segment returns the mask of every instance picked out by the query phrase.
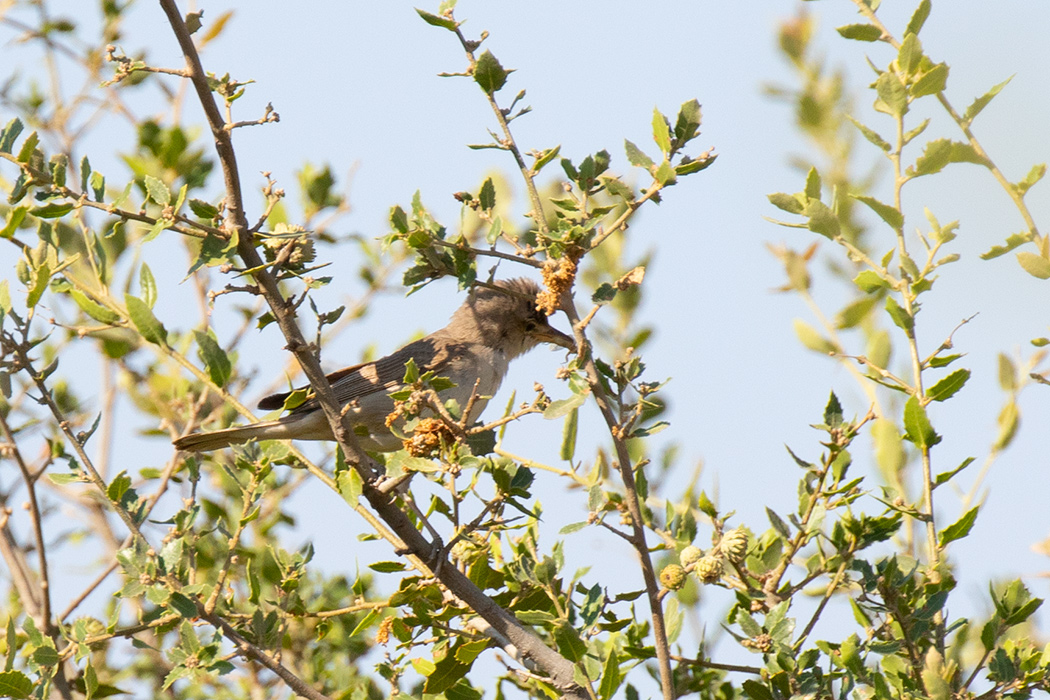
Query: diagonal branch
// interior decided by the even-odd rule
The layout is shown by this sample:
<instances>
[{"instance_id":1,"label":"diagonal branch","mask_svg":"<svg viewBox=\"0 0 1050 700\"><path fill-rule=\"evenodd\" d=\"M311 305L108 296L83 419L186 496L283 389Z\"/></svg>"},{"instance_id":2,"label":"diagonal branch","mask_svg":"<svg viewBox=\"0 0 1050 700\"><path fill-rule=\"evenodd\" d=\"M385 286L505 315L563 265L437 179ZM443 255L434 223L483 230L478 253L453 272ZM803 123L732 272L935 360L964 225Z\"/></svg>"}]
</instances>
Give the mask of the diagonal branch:
<instances>
[{"instance_id":1,"label":"diagonal branch","mask_svg":"<svg viewBox=\"0 0 1050 700\"><path fill-rule=\"evenodd\" d=\"M229 232L237 234L237 250L245 265L250 269L287 342L287 349L294 354L309 381L328 420L334 436L348 463L362 477L363 494L373 508L405 544L404 551L415 555L431 565L438 580L548 675L568 698L582 699L586 697L574 679L574 665L548 646L512 615L498 605L454 566L444 560L444 555L416 529L415 525L387 494L378 489L380 469L358 444L346 416L341 412L330 385L320 366L317 349L307 344L296 322L294 312L279 290L277 280L268 271L253 244L244 211L242 191L230 132L212 94L196 48L174 0L159 0L186 59L189 78L198 97L213 135L226 186L226 227Z\"/></svg>"}]
</instances>

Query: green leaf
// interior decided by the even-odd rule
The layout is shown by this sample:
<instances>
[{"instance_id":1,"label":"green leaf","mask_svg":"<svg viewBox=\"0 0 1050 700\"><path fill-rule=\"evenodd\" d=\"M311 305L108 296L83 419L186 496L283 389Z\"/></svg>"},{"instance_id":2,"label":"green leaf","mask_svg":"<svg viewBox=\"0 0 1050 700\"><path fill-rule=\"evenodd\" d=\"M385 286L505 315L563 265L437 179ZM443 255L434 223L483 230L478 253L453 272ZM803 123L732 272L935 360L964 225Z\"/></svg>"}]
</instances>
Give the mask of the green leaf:
<instances>
[{"instance_id":1,"label":"green leaf","mask_svg":"<svg viewBox=\"0 0 1050 700\"><path fill-rule=\"evenodd\" d=\"M918 37L913 33L905 35L898 52L897 64L900 70L907 76L912 76L920 64L923 57L922 47Z\"/></svg>"},{"instance_id":2,"label":"green leaf","mask_svg":"<svg viewBox=\"0 0 1050 700\"><path fill-rule=\"evenodd\" d=\"M892 149L891 145L875 131L853 118L847 115L850 120L868 141L882 150L888 152Z\"/></svg>"},{"instance_id":3,"label":"green leaf","mask_svg":"<svg viewBox=\"0 0 1050 700\"><path fill-rule=\"evenodd\" d=\"M751 700L774 700L774 696L767 686L756 680L749 679L742 682L742 686L744 691Z\"/></svg>"},{"instance_id":4,"label":"green leaf","mask_svg":"<svg viewBox=\"0 0 1050 700\"><path fill-rule=\"evenodd\" d=\"M92 171L88 157L85 155L81 161L79 169L81 181L81 193L87 193L89 186L89 179Z\"/></svg>"},{"instance_id":5,"label":"green leaf","mask_svg":"<svg viewBox=\"0 0 1050 700\"><path fill-rule=\"evenodd\" d=\"M544 410L543 415L544 419L549 420L553 420L567 415L585 403L587 394L572 394L569 398L552 401L548 407Z\"/></svg>"},{"instance_id":6,"label":"green leaf","mask_svg":"<svg viewBox=\"0 0 1050 700\"><path fill-rule=\"evenodd\" d=\"M144 181L149 199L162 206L167 206L171 201L171 194L169 189L165 183L156 177L149 175L144 175Z\"/></svg>"},{"instance_id":7,"label":"green leaf","mask_svg":"<svg viewBox=\"0 0 1050 700\"><path fill-rule=\"evenodd\" d=\"M701 107L698 101L695 98L682 104L678 113L674 129L674 134L680 148L696 136L702 120Z\"/></svg>"},{"instance_id":8,"label":"green leaf","mask_svg":"<svg viewBox=\"0 0 1050 700\"><path fill-rule=\"evenodd\" d=\"M108 325L117 325L120 321L120 316L115 312L97 303L78 290L70 289L70 294L80 309L84 311L89 317L95 320Z\"/></svg>"},{"instance_id":9,"label":"green leaf","mask_svg":"<svg viewBox=\"0 0 1050 700\"><path fill-rule=\"evenodd\" d=\"M587 647L580 637L576 630L564 622L560 622L554 631L554 638L560 651L564 657L575 663L581 662L587 653Z\"/></svg>"},{"instance_id":10,"label":"green leaf","mask_svg":"<svg viewBox=\"0 0 1050 700\"><path fill-rule=\"evenodd\" d=\"M1018 385L1017 378L1017 370L1015 365L1008 355L1004 353L999 353L997 358L998 370L998 381L1003 391L1008 392L1016 391Z\"/></svg>"},{"instance_id":11,"label":"green leaf","mask_svg":"<svg viewBox=\"0 0 1050 700\"><path fill-rule=\"evenodd\" d=\"M105 178L100 172L93 172L90 177L90 183L96 202L103 203L105 192ZM125 191L125 197L128 193L132 183L129 183ZM120 204L114 203L117 207Z\"/></svg>"},{"instance_id":12,"label":"green leaf","mask_svg":"<svg viewBox=\"0 0 1050 700\"><path fill-rule=\"evenodd\" d=\"M697 499L697 506L700 511L712 518L717 517L718 513L717 508L707 495L705 491L701 491L701 493Z\"/></svg>"},{"instance_id":13,"label":"green leaf","mask_svg":"<svg viewBox=\"0 0 1050 700\"><path fill-rule=\"evenodd\" d=\"M20 700L30 697L34 686L33 682L25 675L19 671L15 670L8 670L0 674L0 697L8 697Z\"/></svg>"},{"instance_id":14,"label":"green leaf","mask_svg":"<svg viewBox=\"0 0 1050 700\"><path fill-rule=\"evenodd\" d=\"M902 140L905 145L909 144L913 140L924 132L931 120L927 118L917 126L903 134Z\"/></svg>"},{"instance_id":15,"label":"green leaf","mask_svg":"<svg viewBox=\"0 0 1050 700\"><path fill-rule=\"evenodd\" d=\"M140 291L143 300L150 309L154 308L157 298L157 288L155 279L150 269L147 264L143 262L140 269L139 281Z\"/></svg>"},{"instance_id":16,"label":"green leaf","mask_svg":"<svg viewBox=\"0 0 1050 700\"><path fill-rule=\"evenodd\" d=\"M6 224L3 229L0 229L0 239L10 239L24 220L29 210L28 206L20 206L9 210Z\"/></svg>"},{"instance_id":17,"label":"green leaf","mask_svg":"<svg viewBox=\"0 0 1050 700\"><path fill-rule=\"evenodd\" d=\"M836 346L829 340L820 334L821 333L804 321L796 318L793 322L795 333L802 344L809 349L824 354L831 354L836 352Z\"/></svg>"},{"instance_id":18,"label":"green leaf","mask_svg":"<svg viewBox=\"0 0 1050 700\"><path fill-rule=\"evenodd\" d=\"M980 506L973 508L967 512L958 520L941 531L939 538L939 543L942 548L950 542L966 537L972 528L975 522Z\"/></svg>"},{"instance_id":19,"label":"green leaf","mask_svg":"<svg viewBox=\"0 0 1050 700\"><path fill-rule=\"evenodd\" d=\"M588 527L589 523L585 521L579 521L581 522L571 523L562 527L559 531L559 534L566 535L574 533Z\"/></svg>"},{"instance_id":20,"label":"green leaf","mask_svg":"<svg viewBox=\"0 0 1050 700\"><path fill-rule=\"evenodd\" d=\"M51 277L51 271L48 263L43 263L34 270L34 274L32 278L33 283L28 292L26 303L26 308L33 308L37 305L46 289Z\"/></svg>"},{"instance_id":21,"label":"green leaf","mask_svg":"<svg viewBox=\"0 0 1050 700\"><path fill-rule=\"evenodd\" d=\"M1012 79L1013 75L1002 82L994 86L987 92L983 95L975 99L966 109L963 115L963 119L966 124L970 124L973 120Z\"/></svg>"},{"instance_id":22,"label":"green leaf","mask_svg":"<svg viewBox=\"0 0 1050 700\"><path fill-rule=\"evenodd\" d=\"M33 131L25 140L17 156L17 161L21 163L28 163L32 157L37 145L39 144L39 138L37 132Z\"/></svg>"},{"instance_id":23,"label":"green leaf","mask_svg":"<svg viewBox=\"0 0 1050 700\"><path fill-rule=\"evenodd\" d=\"M878 41L882 36L882 31L877 26L863 23L840 26L835 29L843 38L861 41L870 42Z\"/></svg>"},{"instance_id":24,"label":"green leaf","mask_svg":"<svg viewBox=\"0 0 1050 700\"><path fill-rule=\"evenodd\" d=\"M131 478L124 472L120 472L111 482L107 488L107 497L112 501L116 503L120 503L123 497L131 487Z\"/></svg>"},{"instance_id":25,"label":"green leaf","mask_svg":"<svg viewBox=\"0 0 1050 700\"><path fill-rule=\"evenodd\" d=\"M875 84L878 97L873 107L878 111L889 114L895 117L900 117L908 112L908 96L906 88L896 73L888 71L881 74Z\"/></svg>"},{"instance_id":26,"label":"green leaf","mask_svg":"<svg viewBox=\"0 0 1050 700\"><path fill-rule=\"evenodd\" d=\"M617 651L613 648L611 648L602 672L601 679L598 690L599 697L603 700L609 700L613 697L623 681L623 677L620 672Z\"/></svg>"},{"instance_id":27,"label":"green leaf","mask_svg":"<svg viewBox=\"0 0 1050 700\"><path fill-rule=\"evenodd\" d=\"M451 652L435 664L434 671L428 675L422 691L426 694L443 694L464 677L471 668L471 664L460 663L453 652Z\"/></svg>"},{"instance_id":28,"label":"green leaf","mask_svg":"<svg viewBox=\"0 0 1050 700\"><path fill-rule=\"evenodd\" d=\"M902 230L904 221L903 214L898 210L893 207L881 202L873 197L860 195L851 195L852 198L863 203L873 210L876 214L893 229L898 232Z\"/></svg>"},{"instance_id":29,"label":"green leaf","mask_svg":"<svg viewBox=\"0 0 1050 700\"><path fill-rule=\"evenodd\" d=\"M667 160L664 160L653 174L654 178L662 185L668 185L674 183L676 179L676 171Z\"/></svg>"},{"instance_id":30,"label":"green leaf","mask_svg":"<svg viewBox=\"0 0 1050 700\"><path fill-rule=\"evenodd\" d=\"M57 187L65 187L67 182L68 157L64 154L58 154L52 156L49 161L49 166L51 173L52 180Z\"/></svg>"},{"instance_id":31,"label":"green leaf","mask_svg":"<svg viewBox=\"0 0 1050 700\"><path fill-rule=\"evenodd\" d=\"M680 161L679 165L675 166L675 171L677 175L684 176L704 170L710 166L715 162L717 155L712 154L700 159L695 160L691 159L687 156Z\"/></svg>"},{"instance_id":32,"label":"green leaf","mask_svg":"<svg viewBox=\"0 0 1050 700\"><path fill-rule=\"evenodd\" d=\"M935 479L935 485L939 486L947 482L958 473L963 470L976 460L972 457L968 457L957 467L947 472L943 472L938 474Z\"/></svg>"},{"instance_id":33,"label":"green leaf","mask_svg":"<svg viewBox=\"0 0 1050 700\"><path fill-rule=\"evenodd\" d=\"M877 305L880 297L873 295L860 297L851 302L844 307L836 314L835 321L836 328L843 329L854 328L861 324L870 314Z\"/></svg>"},{"instance_id":34,"label":"green leaf","mask_svg":"<svg viewBox=\"0 0 1050 700\"><path fill-rule=\"evenodd\" d=\"M766 513L774 530L785 539L791 539L791 532L789 526L772 510L768 507L766 507Z\"/></svg>"},{"instance_id":35,"label":"green leaf","mask_svg":"<svg viewBox=\"0 0 1050 700\"><path fill-rule=\"evenodd\" d=\"M194 619L198 617L199 613L196 603L191 598L181 592L176 592L171 595L167 605L184 618L189 619Z\"/></svg>"},{"instance_id":36,"label":"green leaf","mask_svg":"<svg viewBox=\"0 0 1050 700\"><path fill-rule=\"evenodd\" d=\"M12 307L11 302L9 286L9 281L5 279L0 281L0 326L2 326L3 321ZM10 375L2 374L3 377L7 377ZM5 398L10 398L9 395L5 394Z\"/></svg>"},{"instance_id":37,"label":"green leaf","mask_svg":"<svg viewBox=\"0 0 1050 700\"><path fill-rule=\"evenodd\" d=\"M918 158L914 166L908 168L908 174L914 177L936 173L943 169L947 164L968 162L980 165L987 165L987 161L979 155L976 152L970 144L951 141L947 139L937 139L926 144L923 155Z\"/></svg>"},{"instance_id":38,"label":"green leaf","mask_svg":"<svg viewBox=\"0 0 1050 700\"><path fill-rule=\"evenodd\" d=\"M807 197L814 200L820 200L822 189L821 179L819 173L815 167L811 167L807 174L804 192Z\"/></svg>"},{"instance_id":39,"label":"green leaf","mask_svg":"<svg viewBox=\"0 0 1050 700\"><path fill-rule=\"evenodd\" d=\"M491 95L501 89L506 82L508 73L490 51L486 50L476 61L474 69L474 80L486 94Z\"/></svg>"},{"instance_id":40,"label":"green leaf","mask_svg":"<svg viewBox=\"0 0 1050 700\"><path fill-rule=\"evenodd\" d=\"M60 658L55 648L50 645L37 647L32 653L31 657L34 663L44 666L50 667L57 666L60 661Z\"/></svg>"},{"instance_id":41,"label":"green leaf","mask_svg":"<svg viewBox=\"0 0 1050 700\"><path fill-rule=\"evenodd\" d=\"M348 504L355 507L363 491L363 481L360 475L353 469L347 469L338 473L336 480L337 487L340 494Z\"/></svg>"},{"instance_id":42,"label":"green leaf","mask_svg":"<svg viewBox=\"0 0 1050 700\"><path fill-rule=\"evenodd\" d=\"M466 664L472 664L475 659L484 651L489 647L490 643L486 638L473 641L465 642L455 648L453 653L457 661Z\"/></svg>"},{"instance_id":43,"label":"green leaf","mask_svg":"<svg viewBox=\"0 0 1050 700\"><path fill-rule=\"evenodd\" d=\"M1041 279L1046 279L1050 278L1050 261L1040 255L1025 251L1016 254L1018 262L1026 272L1034 277Z\"/></svg>"},{"instance_id":44,"label":"green leaf","mask_svg":"<svg viewBox=\"0 0 1050 700\"><path fill-rule=\"evenodd\" d=\"M492 220L491 224L486 234L486 241L489 245L493 245L501 236L503 229L502 218L496 215Z\"/></svg>"},{"instance_id":45,"label":"green leaf","mask_svg":"<svg viewBox=\"0 0 1050 700\"><path fill-rule=\"evenodd\" d=\"M533 174L538 174L543 167L551 162L560 153L560 145L553 148L547 149L535 157L535 161L531 169Z\"/></svg>"},{"instance_id":46,"label":"green leaf","mask_svg":"<svg viewBox=\"0 0 1050 700\"><path fill-rule=\"evenodd\" d=\"M599 181L603 184L610 195L620 197L626 201L631 201L634 195L633 190L621 180L618 178L603 175L599 177Z\"/></svg>"},{"instance_id":47,"label":"green leaf","mask_svg":"<svg viewBox=\"0 0 1050 700\"><path fill-rule=\"evenodd\" d=\"M61 217L73 210L75 205L70 202L50 202L48 204L31 209L29 213L39 218L50 219Z\"/></svg>"},{"instance_id":48,"label":"green leaf","mask_svg":"<svg viewBox=\"0 0 1050 700\"><path fill-rule=\"evenodd\" d=\"M163 346L167 346L167 332L163 325L155 316L147 304L143 300L126 293L125 300L129 317L143 339L151 343Z\"/></svg>"},{"instance_id":49,"label":"green leaf","mask_svg":"<svg viewBox=\"0 0 1050 700\"><path fill-rule=\"evenodd\" d=\"M999 246L994 246L986 252L979 255L980 259L987 260L995 258L1005 254L1025 243L1029 242L1032 238L1028 233L1017 233L1006 237L1005 245Z\"/></svg>"},{"instance_id":50,"label":"green leaf","mask_svg":"<svg viewBox=\"0 0 1050 700\"><path fill-rule=\"evenodd\" d=\"M3 130L0 133L0 153L11 153L14 142L23 130L24 126L20 119L16 117L7 123Z\"/></svg>"},{"instance_id":51,"label":"green leaf","mask_svg":"<svg viewBox=\"0 0 1050 700\"><path fill-rule=\"evenodd\" d=\"M808 218L807 227L812 231L833 240L840 235L840 227L838 219L834 212L822 202L812 198L805 207L803 213Z\"/></svg>"},{"instance_id":52,"label":"green leaf","mask_svg":"<svg viewBox=\"0 0 1050 700\"><path fill-rule=\"evenodd\" d=\"M915 82L910 88L910 92L913 97L919 97L936 94L945 89L949 71L949 67L944 63L939 63Z\"/></svg>"},{"instance_id":53,"label":"green leaf","mask_svg":"<svg viewBox=\"0 0 1050 700\"><path fill-rule=\"evenodd\" d=\"M824 412L823 420L825 425L831 428L836 428L842 425L843 419L843 410L841 404L834 392L831 392L826 406Z\"/></svg>"},{"instance_id":54,"label":"green leaf","mask_svg":"<svg viewBox=\"0 0 1050 700\"><path fill-rule=\"evenodd\" d=\"M784 193L774 193L767 196L768 200L775 206L780 209L789 213L796 214L803 214L804 210L804 204L799 201L798 197Z\"/></svg>"},{"instance_id":55,"label":"green leaf","mask_svg":"<svg viewBox=\"0 0 1050 700\"><path fill-rule=\"evenodd\" d=\"M1009 446L1015 436L1020 418L1019 409L1016 401L1010 400L1004 406L997 419L999 430L996 440L992 447L993 451L1000 451Z\"/></svg>"},{"instance_id":56,"label":"green leaf","mask_svg":"<svg viewBox=\"0 0 1050 700\"><path fill-rule=\"evenodd\" d=\"M482 209L487 211L493 209L495 205L495 191L493 182L491 176L484 181L479 194L478 198Z\"/></svg>"},{"instance_id":57,"label":"green leaf","mask_svg":"<svg viewBox=\"0 0 1050 700\"><path fill-rule=\"evenodd\" d=\"M931 0L922 0L914 12L905 30L905 34L913 34L918 35L929 15L931 10Z\"/></svg>"},{"instance_id":58,"label":"green leaf","mask_svg":"<svg viewBox=\"0 0 1050 700\"><path fill-rule=\"evenodd\" d=\"M209 333L194 330L194 335L198 348L199 357L204 362L213 383L220 388L225 386L228 381L232 371L232 366L226 353Z\"/></svg>"},{"instance_id":59,"label":"green leaf","mask_svg":"<svg viewBox=\"0 0 1050 700\"><path fill-rule=\"evenodd\" d=\"M218 208L214 205L208 202L194 198L190 198L189 203L191 211L199 218L209 220L215 219L218 215Z\"/></svg>"},{"instance_id":60,"label":"green leaf","mask_svg":"<svg viewBox=\"0 0 1050 700\"><path fill-rule=\"evenodd\" d=\"M408 384L412 384L418 381L420 374L414 358L410 358L405 363L405 373L403 376L403 383Z\"/></svg>"},{"instance_id":61,"label":"green leaf","mask_svg":"<svg viewBox=\"0 0 1050 700\"><path fill-rule=\"evenodd\" d=\"M625 149L628 160L632 165L649 169L654 165L652 160L634 144L630 141L625 139Z\"/></svg>"},{"instance_id":62,"label":"green leaf","mask_svg":"<svg viewBox=\"0 0 1050 700\"><path fill-rule=\"evenodd\" d=\"M906 432L906 437L918 447L927 449L940 442L941 438L934 430L930 423L925 410L916 397L912 396L906 401L904 412L904 424Z\"/></svg>"},{"instance_id":63,"label":"green leaf","mask_svg":"<svg viewBox=\"0 0 1050 700\"><path fill-rule=\"evenodd\" d=\"M1014 185L1015 190L1022 196L1026 194L1028 190L1044 177L1047 171L1047 163L1041 163L1033 166L1027 175L1020 181Z\"/></svg>"},{"instance_id":64,"label":"green leaf","mask_svg":"<svg viewBox=\"0 0 1050 700\"><path fill-rule=\"evenodd\" d=\"M900 434L894 422L887 419L881 418L876 420L871 430L872 438L875 444L875 453L878 467L889 484L898 484L900 470L904 465L906 456L902 447L902 442Z\"/></svg>"},{"instance_id":65,"label":"green leaf","mask_svg":"<svg viewBox=\"0 0 1050 700\"><path fill-rule=\"evenodd\" d=\"M384 573L388 573L404 571L406 567L404 563L395 561L380 561L369 564L369 568L377 572Z\"/></svg>"},{"instance_id":66,"label":"green leaf","mask_svg":"<svg viewBox=\"0 0 1050 700\"><path fill-rule=\"evenodd\" d=\"M895 325L909 333L914 329L914 319L898 303L893 297L889 296L886 298L885 309L893 321Z\"/></svg>"},{"instance_id":67,"label":"green leaf","mask_svg":"<svg viewBox=\"0 0 1050 700\"><path fill-rule=\"evenodd\" d=\"M417 8L414 9L424 21L430 25L444 28L451 31L455 31L459 24L451 19L433 14Z\"/></svg>"},{"instance_id":68,"label":"green leaf","mask_svg":"<svg viewBox=\"0 0 1050 700\"><path fill-rule=\"evenodd\" d=\"M970 369L958 369L943 378L936 383L928 390L927 395L930 399L937 401L945 401L959 391L965 384L971 375Z\"/></svg>"},{"instance_id":69,"label":"green leaf","mask_svg":"<svg viewBox=\"0 0 1050 700\"><path fill-rule=\"evenodd\" d=\"M563 432L560 453L560 458L565 461L572 461L574 457L576 445L578 429L578 409L573 409L569 413L563 425Z\"/></svg>"},{"instance_id":70,"label":"green leaf","mask_svg":"<svg viewBox=\"0 0 1050 700\"><path fill-rule=\"evenodd\" d=\"M666 155L671 151L671 135L670 126L666 117L656 108L654 108L652 121L653 139L662 152Z\"/></svg>"},{"instance_id":71,"label":"green leaf","mask_svg":"<svg viewBox=\"0 0 1050 700\"><path fill-rule=\"evenodd\" d=\"M857 287L866 293L870 294L878 291L881 289L888 288L889 283L873 270L863 270L853 280Z\"/></svg>"},{"instance_id":72,"label":"green leaf","mask_svg":"<svg viewBox=\"0 0 1050 700\"><path fill-rule=\"evenodd\" d=\"M1038 598L1032 598L1025 603L1004 620L1005 624L1009 626L1014 626L1022 623L1042 606L1043 600Z\"/></svg>"}]
</instances>

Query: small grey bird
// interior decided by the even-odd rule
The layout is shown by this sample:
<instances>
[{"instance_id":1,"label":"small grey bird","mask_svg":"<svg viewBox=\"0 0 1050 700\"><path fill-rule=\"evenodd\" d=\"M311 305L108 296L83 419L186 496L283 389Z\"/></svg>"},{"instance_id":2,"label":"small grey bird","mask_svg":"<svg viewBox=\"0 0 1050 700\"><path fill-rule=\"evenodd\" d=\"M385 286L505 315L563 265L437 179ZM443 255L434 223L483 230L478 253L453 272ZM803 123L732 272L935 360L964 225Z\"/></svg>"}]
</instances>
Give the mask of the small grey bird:
<instances>
[{"instance_id":1,"label":"small grey bird","mask_svg":"<svg viewBox=\"0 0 1050 700\"><path fill-rule=\"evenodd\" d=\"M369 451L390 451L402 448L402 442L387 429L386 418L394 409L394 403L387 393L402 386L407 360L413 359L421 374L432 370L436 375L448 378L457 385L440 393L443 400L455 398L464 409L477 386L477 397L467 422L475 421L490 397L496 393L512 360L544 342L575 350L574 339L550 326L547 317L536 308L536 296L542 290L536 282L523 278L495 282L496 289L477 287L472 290L464 304L453 314L447 326L377 361L351 366L328 375L336 398L343 405L350 404L349 414L361 447ZM333 436L326 417L316 399L311 398L276 420L180 437L173 442L176 449L188 451L209 451L252 440L283 439L332 440ZM263 410L280 410L291 391L266 397L257 406Z\"/></svg>"}]
</instances>

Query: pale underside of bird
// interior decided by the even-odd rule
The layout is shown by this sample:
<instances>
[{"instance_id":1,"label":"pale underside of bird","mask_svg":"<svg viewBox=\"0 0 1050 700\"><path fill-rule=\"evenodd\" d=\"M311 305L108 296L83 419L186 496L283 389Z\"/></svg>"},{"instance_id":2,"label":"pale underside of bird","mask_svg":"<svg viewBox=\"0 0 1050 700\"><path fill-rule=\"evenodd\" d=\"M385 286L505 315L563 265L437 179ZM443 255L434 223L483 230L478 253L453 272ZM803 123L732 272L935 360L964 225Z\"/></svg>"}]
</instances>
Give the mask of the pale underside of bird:
<instances>
[{"instance_id":1,"label":"pale underside of bird","mask_svg":"<svg viewBox=\"0 0 1050 700\"><path fill-rule=\"evenodd\" d=\"M474 397L467 425L477 420L489 399L498 389L512 360L541 343L548 343L574 350L576 345L571 337L550 326L546 315L536 309L535 299L541 288L532 280L519 278L495 283L496 288L476 287L462 306L454 313L447 326L376 361L348 367L328 375L336 400L345 407L360 446L369 451L390 451L402 448L402 441L389 430L386 421L396 406L389 394L403 387L406 365L412 359L421 374L431 371L437 376L449 378L456 386L440 392L441 401L455 400L463 410ZM309 398L284 416L275 420L184 436L174 441L176 449L188 451L210 451L253 440L286 439L311 440L333 440L328 420L316 399ZM276 410L282 408L291 391L266 397L258 405L261 410Z\"/></svg>"}]
</instances>

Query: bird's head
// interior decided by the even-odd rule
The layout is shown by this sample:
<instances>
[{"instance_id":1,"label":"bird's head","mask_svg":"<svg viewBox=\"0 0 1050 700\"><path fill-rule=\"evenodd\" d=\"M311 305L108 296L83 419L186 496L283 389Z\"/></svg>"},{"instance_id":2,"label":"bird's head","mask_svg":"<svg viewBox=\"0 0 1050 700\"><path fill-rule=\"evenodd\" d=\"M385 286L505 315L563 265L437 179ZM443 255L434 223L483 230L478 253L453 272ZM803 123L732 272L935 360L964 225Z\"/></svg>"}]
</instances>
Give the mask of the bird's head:
<instances>
[{"instance_id":1,"label":"bird's head","mask_svg":"<svg viewBox=\"0 0 1050 700\"><path fill-rule=\"evenodd\" d=\"M481 343L502 350L509 360L524 353L541 343L549 343L575 351L576 344L573 338L551 326L547 316L536 308L536 298L541 289L537 282L524 278L496 281L492 287L475 287L461 307L453 314L448 329L460 339Z\"/></svg>"}]
</instances>

